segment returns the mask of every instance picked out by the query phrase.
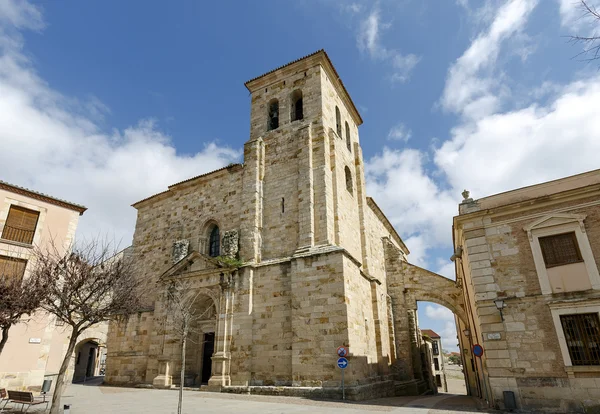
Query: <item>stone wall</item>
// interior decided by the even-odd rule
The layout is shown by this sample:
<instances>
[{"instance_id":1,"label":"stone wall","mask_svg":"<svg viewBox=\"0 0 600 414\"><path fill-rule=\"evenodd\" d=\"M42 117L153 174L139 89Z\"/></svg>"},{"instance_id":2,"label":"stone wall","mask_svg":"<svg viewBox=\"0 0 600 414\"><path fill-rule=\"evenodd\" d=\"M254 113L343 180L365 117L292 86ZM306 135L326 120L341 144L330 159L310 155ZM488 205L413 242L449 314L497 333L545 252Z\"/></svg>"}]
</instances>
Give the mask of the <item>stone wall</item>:
<instances>
[{"instance_id":1,"label":"stone wall","mask_svg":"<svg viewBox=\"0 0 600 414\"><path fill-rule=\"evenodd\" d=\"M547 197L526 204L485 213L479 212L476 202L462 204L463 216L459 216L456 246L463 245L462 265L465 271L464 294L469 297L472 312L469 316L474 329L474 341L483 345L485 351L483 359L485 378L493 405L503 408L503 391L514 391L519 407L559 412L581 412L584 406L593 405L600 394L600 384L592 378L580 383L568 375L551 309L555 304L567 301L581 305L589 301L595 301L600 295L595 291L543 294L528 234L523 228L554 213L567 214L586 214L585 229L596 261L600 260L600 211L593 197L582 197L558 202ZM504 300L503 320L493 301L499 298Z\"/></svg>"}]
</instances>

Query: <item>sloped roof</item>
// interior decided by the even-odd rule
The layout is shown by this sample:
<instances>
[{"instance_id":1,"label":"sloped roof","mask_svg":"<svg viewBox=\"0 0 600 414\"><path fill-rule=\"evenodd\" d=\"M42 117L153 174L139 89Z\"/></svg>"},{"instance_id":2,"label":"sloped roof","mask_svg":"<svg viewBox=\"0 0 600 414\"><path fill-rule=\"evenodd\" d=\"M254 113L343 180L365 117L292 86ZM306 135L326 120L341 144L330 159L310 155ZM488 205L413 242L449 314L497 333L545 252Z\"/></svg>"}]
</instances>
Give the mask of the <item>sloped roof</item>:
<instances>
[{"instance_id":1,"label":"sloped roof","mask_svg":"<svg viewBox=\"0 0 600 414\"><path fill-rule=\"evenodd\" d=\"M437 333L430 329L421 329L421 333L424 335L427 335L428 337L436 339L441 338Z\"/></svg>"},{"instance_id":2,"label":"sloped roof","mask_svg":"<svg viewBox=\"0 0 600 414\"><path fill-rule=\"evenodd\" d=\"M81 216L87 209L87 207L54 197L50 196L46 194L8 183L4 181L0 180L0 188L14 193L22 195L41 201L79 212Z\"/></svg>"}]
</instances>

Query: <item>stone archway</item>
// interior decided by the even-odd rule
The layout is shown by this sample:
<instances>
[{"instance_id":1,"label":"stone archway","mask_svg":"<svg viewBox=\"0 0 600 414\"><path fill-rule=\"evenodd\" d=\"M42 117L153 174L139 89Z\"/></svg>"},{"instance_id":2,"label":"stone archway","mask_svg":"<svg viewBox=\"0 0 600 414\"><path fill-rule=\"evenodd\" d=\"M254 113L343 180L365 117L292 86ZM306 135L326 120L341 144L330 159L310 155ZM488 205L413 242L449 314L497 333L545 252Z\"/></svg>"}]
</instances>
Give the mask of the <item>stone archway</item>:
<instances>
[{"instance_id":1,"label":"stone archway","mask_svg":"<svg viewBox=\"0 0 600 414\"><path fill-rule=\"evenodd\" d=\"M462 290L455 281L406 262L404 254L390 241L384 239L384 245L386 261L387 286L392 304L391 317L393 321L395 336L396 359L394 370L402 381L414 381L410 386L415 388L408 393L422 393L428 388L422 371L421 350L422 342L417 324L417 301L424 301L436 303L450 309L467 327L468 321Z\"/></svg>"},{"instance_id":2,"label":"stone archway","mask_svg":"<svg viewBox=\"0 0 600 414\"><path fill-rule=\"evenodd\" d=\"M101 338L93 337L88 337L79 341L76 346L73 354L72 369L72 382L75 383L85 382L86 379L101 375L101 371L106 357L106 345Z\"/></svg>"},{"instance_id":3,"label":"stone archway","mask_svg":"<svg viewBox=\"0 0 600 414\"><path fill-rule=\"evenodd\" d=\"M456 315L466 324L468 320L465 307L464 298L462 291L455 281L409 263L403 262L401 265L404 278L404 287L407 298L407 304L413 304L410 302L424 301L436 303L449 309Z\"/></svg>"}]
</instances>

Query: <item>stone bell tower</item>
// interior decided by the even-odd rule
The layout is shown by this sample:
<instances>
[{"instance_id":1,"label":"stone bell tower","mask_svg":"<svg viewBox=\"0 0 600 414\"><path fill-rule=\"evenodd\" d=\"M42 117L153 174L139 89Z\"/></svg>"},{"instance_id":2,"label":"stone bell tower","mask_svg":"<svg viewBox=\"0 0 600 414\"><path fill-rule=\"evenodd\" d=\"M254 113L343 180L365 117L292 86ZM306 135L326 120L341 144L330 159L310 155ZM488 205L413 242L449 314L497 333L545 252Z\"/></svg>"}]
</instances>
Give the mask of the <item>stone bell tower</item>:
<instances>
[{"instance_id":1,"label":"stone bell tower","mask_svg":"<svg viewBox=\"0 0 600 414\"><path fill-rule=\"evenodd\" d=\"M326 53L321 50L249 81L245 84L251 94L250 138L245 145L244 203L248 210L244 221L247 227L242 232L242 255L258 262L322 249L328 246L341 246L361 262L366 259L365 241L361 231L364 227L364 211L366 204L363 162L358 139L358 127L363 121Z\"/></svg>"}]
</instances>

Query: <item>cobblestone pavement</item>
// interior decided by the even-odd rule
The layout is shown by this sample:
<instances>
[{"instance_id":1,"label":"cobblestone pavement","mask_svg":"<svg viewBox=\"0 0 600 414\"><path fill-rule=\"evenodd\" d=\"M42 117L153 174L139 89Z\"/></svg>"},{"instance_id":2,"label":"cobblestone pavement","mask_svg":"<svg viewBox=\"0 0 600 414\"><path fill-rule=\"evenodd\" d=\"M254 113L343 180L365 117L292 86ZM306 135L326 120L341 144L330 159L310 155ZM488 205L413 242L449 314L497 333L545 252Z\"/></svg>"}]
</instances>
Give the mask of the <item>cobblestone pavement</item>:
<instances>
[{"instance_id":1,"label":"cobblestone pavement","mask_svg":"<svg viewBox=\"0 0 600 414\"><path fill-rule=\"evenodd\" d=\"M333 413L348 414L378 412L384 413L449 414L479 411L475 401L469 397L449 394L439 394L435 396L389 398L358 402L345 402L323 401L292 397L256 396L214 393L193 391L184 391L184 399L183 412L187 414L196 413L237 413L254 414L307 413ZM62 399L62 404L71 404L71 414L96 413L168 414L176 413L178 393L173 390L165 390L122 388L102 386L70 385ZM29 409L29 412L42 413L43 409Z\"/></svg>"}]
</instances>

